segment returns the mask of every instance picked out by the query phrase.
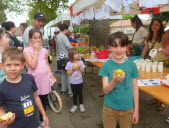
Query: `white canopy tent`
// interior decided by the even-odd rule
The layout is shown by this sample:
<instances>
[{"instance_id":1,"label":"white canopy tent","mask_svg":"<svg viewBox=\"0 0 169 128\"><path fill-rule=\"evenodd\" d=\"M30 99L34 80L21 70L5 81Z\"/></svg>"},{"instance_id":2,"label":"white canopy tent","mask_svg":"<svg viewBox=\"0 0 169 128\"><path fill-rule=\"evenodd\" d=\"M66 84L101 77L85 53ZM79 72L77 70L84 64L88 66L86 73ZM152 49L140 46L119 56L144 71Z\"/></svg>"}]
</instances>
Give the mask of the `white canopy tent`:
<instances>
[{"instance_id":1,"label":"white canopy tent","mask_svg":"<svg viewBox=\"0 0 169 128\"><path fill-rule=\"evenodd\" d=\"M91 0L87 2L85 1L87 0L76 0L70 7L70 12L71 16L79 15L80 13L90 9L92 7L96 9L98 9L102 8L102 6L106 4L107 5L111 8L110 15L118 15L141 14L150 14L162 12L166 12L169 11L169 1L167 0Z\"/></svg>"},{"instance_id":2,"label":"white canopy tent","mask_svg":"<svg viewBox=\"0 0 169 128\"><path fill-rule=\"evenodd\" d=\"M71 18L70 13L64 13L59 16L59 17L54 20L49 22L46 26L47 27L57 27L57 25L61 23L65 23L69 25L70 23L71 25ZM110 19L122 19L122 16L120 15L116 15L118 16L111 16ZM80 24L80 25L84 25L88 24L88 20L82 20Z\"/></svg>"}]
</instances>

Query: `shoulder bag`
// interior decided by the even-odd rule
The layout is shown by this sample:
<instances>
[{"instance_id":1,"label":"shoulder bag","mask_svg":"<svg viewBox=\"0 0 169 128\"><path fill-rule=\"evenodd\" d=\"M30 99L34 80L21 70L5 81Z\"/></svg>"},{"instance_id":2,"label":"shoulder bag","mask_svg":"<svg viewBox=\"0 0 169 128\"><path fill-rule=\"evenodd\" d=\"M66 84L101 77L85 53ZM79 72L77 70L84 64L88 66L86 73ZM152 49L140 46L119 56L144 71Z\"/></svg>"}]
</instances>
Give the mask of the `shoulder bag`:
<instances>
[{"instance_id":1,"label":"shoulder bag","mask_svg":"<svg viewBox=\"0 0 169 128\"><path fill-rule=\"evenodd\" d=\"M67 62L70 60L67 58L66 57L64 54L59 54L57 61L57 66L58 70L65 70L65 68L67 64Z\"/></svg>"}]
</instances>

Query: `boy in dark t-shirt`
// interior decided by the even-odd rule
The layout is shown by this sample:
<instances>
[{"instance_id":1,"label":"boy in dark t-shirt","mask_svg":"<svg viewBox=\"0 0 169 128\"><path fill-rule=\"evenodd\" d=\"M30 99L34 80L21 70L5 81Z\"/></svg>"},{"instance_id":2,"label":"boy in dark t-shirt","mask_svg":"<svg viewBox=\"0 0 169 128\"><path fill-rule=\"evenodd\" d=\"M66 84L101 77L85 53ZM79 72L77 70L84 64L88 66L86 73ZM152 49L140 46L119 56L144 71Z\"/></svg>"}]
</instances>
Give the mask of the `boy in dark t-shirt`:
<instances>
[{"instance_id":1,"label":"boy in dark t-shirt","mask_svg":"<svg viewBox=\"0 0 169 128\"><path fill-rule=\"evenodd\" d=\"M7 75L6 79L1 83L0 88L0 116L2 116L6 112L10 111L14 113L15 113L15 119L14 123L10 124L8 128L38 128L39 124L37 116L37 111L36 107L37 107L43 116L43 119L45 123L45 126L49 125L49 120L42 106L42 104L39 97L37 93L37 87L34 79L32 75L28 74L24 74L20 75L21 70L23 69L25 65L24 60L23 53L19 50L17 48L11 47L5 50L2 55L2 67L6 73ZM4 109L5 106L5 111Z\"/></svg>"}]
</instances>

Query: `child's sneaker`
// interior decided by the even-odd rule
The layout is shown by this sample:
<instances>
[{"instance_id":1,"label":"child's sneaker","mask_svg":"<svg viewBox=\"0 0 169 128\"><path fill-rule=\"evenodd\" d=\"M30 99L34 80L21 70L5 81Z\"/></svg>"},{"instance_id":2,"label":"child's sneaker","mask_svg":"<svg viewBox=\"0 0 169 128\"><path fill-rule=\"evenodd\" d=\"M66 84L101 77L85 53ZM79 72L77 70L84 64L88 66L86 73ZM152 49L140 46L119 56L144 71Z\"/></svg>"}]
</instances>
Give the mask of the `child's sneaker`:
<instances>
[{"instance_id":1,"label":"child's sneaker","mask_svg":"<svg viewBox=\"0 0 169 128\"><path fill-rule=\"evenodd\" d=\"M81 104L79 105L80 111L81 112L85 112L85 109L83 104Z\"/></svg>"},{"instance_id":2,"label":"child's sneaker","mask_svg":"<svg viewBox=\"0 0 169 128\"><path fill-rule=\"evenodd\" d=\"M73 106L70 111L70 112L74 113L77 109L77 107L78 106L74 105Z\"/></svg>"}]
</instances>

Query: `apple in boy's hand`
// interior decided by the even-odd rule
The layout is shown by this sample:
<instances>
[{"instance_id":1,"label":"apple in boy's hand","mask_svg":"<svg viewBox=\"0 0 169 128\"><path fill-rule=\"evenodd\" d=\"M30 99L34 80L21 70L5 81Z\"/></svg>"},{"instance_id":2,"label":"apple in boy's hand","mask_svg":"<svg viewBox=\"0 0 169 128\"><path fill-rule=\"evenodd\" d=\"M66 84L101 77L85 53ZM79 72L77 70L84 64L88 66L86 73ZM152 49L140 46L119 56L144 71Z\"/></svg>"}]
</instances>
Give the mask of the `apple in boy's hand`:
<instances>
[{"instance_id":1,"label":"apple in boy's hand","mask_svg":"<svg viewBox=\"0 0 169 128\"><path fill-rule=\"evenodd\" d=\"M13 118L12 117L14 113L10 112L7 113L0 117L0 121L3 122L7 122L5 121L9 118Z\"/></svg>"},{"instance_id":2,"label":"apple in boy's hand","mask_svg":"<svg viewBox=\"0 0 169 128\"><path fill-rule=\"evenodd\" d=\"M125 72L121 69L117 69L115 72L115 75L118 76L119 74L123 74Z\"/></svg>"}]
</instances>

